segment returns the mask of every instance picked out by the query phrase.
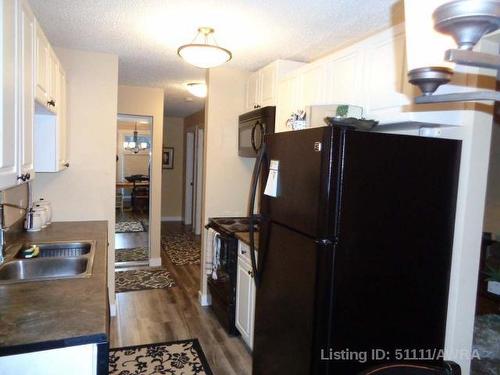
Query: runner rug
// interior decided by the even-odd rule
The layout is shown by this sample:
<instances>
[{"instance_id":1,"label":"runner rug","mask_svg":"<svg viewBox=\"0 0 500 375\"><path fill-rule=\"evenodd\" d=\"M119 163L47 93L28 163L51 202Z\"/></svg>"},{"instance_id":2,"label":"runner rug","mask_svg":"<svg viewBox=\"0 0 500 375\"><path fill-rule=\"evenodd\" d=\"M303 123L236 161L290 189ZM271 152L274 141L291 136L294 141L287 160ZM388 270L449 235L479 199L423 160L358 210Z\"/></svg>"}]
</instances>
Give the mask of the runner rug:
<instances>
[{"instance_id":1,"label":"runner rug","mask_svg":"<svg viewBox=\"0 0 500 375\"><path fill-rule=\"evenodd\" d=\"M183 375L200 374L213 375L200 344L197 339L190 339L181 341L125 347L123 348L110 349L109 354L109 374L125 374L129 375L136 374L166 374Z\"/></svg>"}]
</instances>

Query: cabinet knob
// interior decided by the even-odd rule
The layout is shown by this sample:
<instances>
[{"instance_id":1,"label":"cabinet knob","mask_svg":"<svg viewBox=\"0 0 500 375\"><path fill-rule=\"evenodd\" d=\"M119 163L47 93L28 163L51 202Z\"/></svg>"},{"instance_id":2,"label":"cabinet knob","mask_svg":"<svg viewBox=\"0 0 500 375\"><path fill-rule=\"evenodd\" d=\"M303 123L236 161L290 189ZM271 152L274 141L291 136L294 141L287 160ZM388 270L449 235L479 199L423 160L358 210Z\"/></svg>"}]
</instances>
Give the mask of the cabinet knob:
<instances>
[{"instance_id":1,"label":"cabinet knob","mask_svg":"<svg viewBox=\"0 0 500 375\"><path fill-rule=\"evenodd\" d=\"M30 173L27 173L25 176L26 180L29 180L30 178Z\"/></svg>"},{"instance_id":2,"label":"cabinet knob","mask_svg":"<svg viewBox=\"0 0 500 375\"><path fill-rule=\"evenodd\" d=\"M248 270L250 271L247 271L249 276L252 278L254 277L252 276L254 276L252 271Z\"/></svg>"},{"instance_id":3,"label":"cabinet knob","mask_svg":"<svg viewBox=\"0 0 500 375\"><path fill-rule=\"evenodd\" d=\"M55 107L56 103L54 100L51 100L47 102L48 107L49 106L51 106Z\"/></svg>"},{"instance_id":4,"label":"cabinet knob","mask_svg":"<svg viewBox=\"0 0 500 375\"><path fill-rule=\"evenodd\" d=\"M245 250L241 250L241 254L245 254L248 252Z\"/></svg>"},{"instance_id":5,"label":"cabinet knob","mask_svg":"<svg viewBox=\"0 0 500 375\"><path fill-rule=\"evenodd\" d=\"M69 162L65 162L63 165L64 167L69 168L70 164Z\"/></svg>"},{"instance_id":6,"label":"cabinet knob","mask_svg":"<svg viewBox=\"0 0 500 375\"><path fill-rule=\"evenodd\" d=\"M17 176L17 180L27 181L26 180L26 176L25 174L21 174L23 175Z\"/></svg>"}]
</instances>

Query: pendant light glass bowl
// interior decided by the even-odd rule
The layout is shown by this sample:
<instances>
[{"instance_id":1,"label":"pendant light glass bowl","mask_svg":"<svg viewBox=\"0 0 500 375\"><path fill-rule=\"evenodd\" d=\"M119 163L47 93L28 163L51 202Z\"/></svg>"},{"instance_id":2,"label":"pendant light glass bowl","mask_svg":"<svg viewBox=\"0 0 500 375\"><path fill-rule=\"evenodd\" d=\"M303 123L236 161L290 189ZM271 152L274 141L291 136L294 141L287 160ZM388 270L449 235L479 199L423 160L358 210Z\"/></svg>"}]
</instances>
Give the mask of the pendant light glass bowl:
<instances>
[{"instance_id":1,"label":"pendant light glass bowl","mask_svg":"<svg viewBox=\"0 0 500 375\"><path fill-rule=\"evenodd\" d=\"M200 68L210 68L221 65L231 60L232 56L231 52L228 50L218 46L213 35L214 29L206 27L202 27L198 29L198 33L192 43L184 45L178 48L177 54L190 64ZM203 43L196 43L200 35L204 37ZM213 39L213 43L210 43L209 38Z\"/></svg>"}]
</instances>

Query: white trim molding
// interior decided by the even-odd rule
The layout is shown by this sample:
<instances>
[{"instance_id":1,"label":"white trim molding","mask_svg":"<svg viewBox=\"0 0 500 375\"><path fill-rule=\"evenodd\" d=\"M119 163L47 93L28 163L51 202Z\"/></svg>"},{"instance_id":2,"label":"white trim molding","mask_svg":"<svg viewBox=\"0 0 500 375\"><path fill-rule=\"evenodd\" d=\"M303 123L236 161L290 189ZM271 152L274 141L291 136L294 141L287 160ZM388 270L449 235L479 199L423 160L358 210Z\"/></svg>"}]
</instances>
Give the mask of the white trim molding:
<instances>
[{"instance_id":1,"label":"white trim molding","mask_svg":"<svg viewBox=\"0 0 500 375\"><path fill-rule=\"evenodd\" d=\"M156 258L150 258L149 262L149 266L152 267L158 267L162 265L161 258L162 257L158 257Z\"/></svg>"},{"instance_id":2,"label":"white trim molding","mask_svg":"<svg viewBox=\"0 0 500 375\"><path fill-rule=\"evenodd\" d=\"M212 304L211 297L211 296L212 295L208 294L203 295L201 291L198 292L199 298L199 302L201 306L208 306Z\"/></svg>"}]
</instances>

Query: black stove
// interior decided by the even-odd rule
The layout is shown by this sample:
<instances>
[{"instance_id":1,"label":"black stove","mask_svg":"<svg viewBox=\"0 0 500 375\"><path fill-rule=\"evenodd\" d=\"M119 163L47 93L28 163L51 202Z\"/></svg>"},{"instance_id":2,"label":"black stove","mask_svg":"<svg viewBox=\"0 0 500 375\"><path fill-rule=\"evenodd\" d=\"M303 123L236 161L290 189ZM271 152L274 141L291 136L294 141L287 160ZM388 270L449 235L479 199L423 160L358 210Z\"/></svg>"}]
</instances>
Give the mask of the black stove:
<instances>
[{"instance_id":1,"label":"black stove","mask_svg":"<svg viewBox=\"0 0 500 375\"><path fill-rule=\"evenodd\" d=\"M208 288L212 298L212 308L220 322L230 335L238 335L239 333L235 325L236 294L237 272L238 241L235 235L238 232L248 232L249 228L249 217L219 217L217 218L210 218L206 228L210 228L218 233L219 243L219 266L216 272L217 276L215 279L209 274L207 278Z\"/></svg>"},{"instance_id":2,"label":"black stove","mask_svg":"<svg viewBox=\"0 0 500 375\"><path fill-rule=\"evenodd\" d=\"M218 218L210 218L209 221L211 227L215 229L228 235L233 235L237 232L249 232L249 217L220 217Z\"/></svg>"}]
</instances>

